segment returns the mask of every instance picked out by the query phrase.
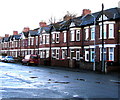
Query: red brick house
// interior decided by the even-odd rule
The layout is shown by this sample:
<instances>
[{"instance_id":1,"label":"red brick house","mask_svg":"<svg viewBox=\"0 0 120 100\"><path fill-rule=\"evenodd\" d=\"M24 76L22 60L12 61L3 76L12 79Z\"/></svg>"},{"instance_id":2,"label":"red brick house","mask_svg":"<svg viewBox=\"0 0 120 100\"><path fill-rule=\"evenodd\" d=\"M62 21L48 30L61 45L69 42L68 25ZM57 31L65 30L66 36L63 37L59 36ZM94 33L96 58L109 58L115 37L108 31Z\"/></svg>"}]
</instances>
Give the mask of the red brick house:
<instances>
[{"instance_id":1,"label":"red brick house","mask_svg":"<svg viewBox=\"0 0 120 100\"><path fill-rule=\"evenodd\" d=\"M41 64L45 64L45 61L50 63L52 65L70 67L78 67L86 69L88 65L92 65L87 69L93 69L93 63L99 64L101 62L102 42L102 22L101 15L102 17L102 12L90 13L92 12L88 9L84 9L82 15L79 17L73 18L71 19L70 17L60 22L55 23L48 25L44 22L40 22L40 27L34 30L30 30L29 28L24 28L23 32L17 35L17 36L13 35L14 38L3 38L2 41L1 46L2 44L2 49L1 51L6 53L9 51L11 55L16 57L19 56L24 56L28 54L39 54L41 59ZM104 10L103 14L104 20L104 61L108 61L107 60L120 63L120 8L115 7L117 8L113 8L105 10ZM6 44L9 44L9 50L6 45ZM87 65L82 64L83 62ZM20 38L15 38L18 37Z\"/></svg>"}]
</instances>

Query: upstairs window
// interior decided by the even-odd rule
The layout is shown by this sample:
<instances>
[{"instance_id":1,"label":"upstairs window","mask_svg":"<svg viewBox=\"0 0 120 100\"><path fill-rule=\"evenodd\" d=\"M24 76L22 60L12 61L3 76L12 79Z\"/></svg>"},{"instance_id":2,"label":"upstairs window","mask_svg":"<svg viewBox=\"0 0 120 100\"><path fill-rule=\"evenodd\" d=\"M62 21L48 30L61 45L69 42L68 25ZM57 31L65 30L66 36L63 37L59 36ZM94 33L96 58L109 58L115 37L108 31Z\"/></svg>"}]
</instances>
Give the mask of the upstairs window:
<instances>
[{"instance_id":1,"label":"upstairs window","mask_svg":"<svg viewBox=\"0 0 120 100\"><path fill-rule=\"evenodd\" d=\"M104 39L106 39L106 33L107 25L105 23L103 27L104 33ZM102 25L100 25L100 39L102 39Z\"/></svg>"},{"instance_id":2,"label":"upstairs window","mask_svg":"<svg viewBox=\"0 0 120 100\"><path fill-rule=\"evenodd\" d=\"M55 43L55 33L53 33L52 36L52 43Z\"/></svg>"},{"instance_id":3,"label":"upstairs window","mask_svg":"<svg viewBox=\"0 0 120 100\"><path fill-rule=\"evenodd\" d=\"M87 27L85 30L85 40L88 40L89 36L89 29Z\"/></svg>"},{"instance_id":4,"label":"upstairs window","mask_svg":"<svg viewBox=\"0 0 120 100\"><path fill-rule=\"evenodd\" d=\"M73 41L74 41L74 30L71 30L70 33L70 40Z\"/></svg>"},{"instance_id":5,"label":"upstairs window","mask_svg":"<svg viewBox=\"0 0 120 100\"><path fill-rule=\"evenodd\" d=\"M43 35L43 44L45 44L45 35Z\"/></svg>"},{"instance_id":6,"label":"upstairs window","mask_svg":"<svg viewBox=\"0 0 120 100\"><path fill-rule=\"evenodd\" d=\"M67 36L66 32L62 33L64 34L64 42L66 42L66 34Z\"/></svg>"},{"instance_id":7,"label":"upstairs window","mask_svg":"<svg viewBox=\"0 0 120 100\"><path fill-rule=\"evenodd\" d=\"M80 30L76 30L76 41L80 41Z\"/></svg>"},{"instance_id":8,"label":"upstairs window","mask_svg":"<svg viewBox=\"0 0 120 100\"><path fill-rule=\"evenodd\" d=\"M114 24L109 24L109 38L114 38Z\"/></svg>"},{"instance_id":9,"label":"upstairs window","mask_svg":"<svg viewBox=\"0 0 120 100\"><path fill-rule=\"evenodd\" d=\"M104 48L103 53L103 59L104 61L108 59L105 57L107 57L106 52L107 52L107 48ZM100 48L100 62L102 59L102 48Z\"/></svg>"},{"instance_id":10,"label":"upstairs window","mask_svg":"<svg viewBox=\"0 0 120 100\"><path fill-rule=\"evenodd\" d=\"M28 38L28 45L30 45L30 38Z\"/></svg>"},{"instance_id":11,"label":"upstairs window","mask_svg":"<svg viewBox=\"0 0 120 100\"><path fill-rule=\"evenodd\" d=\"M34 45L34 38L31 38L31 45Z\"/></svg>"},{"instance_id":12,"label":"upstairs window","mask_svg":"<svg viewBox=\"0 0 120 100\"><path fill-rule=\"evenodd\" d=\"M92 27L91 30L91 40L95 40L95 27Z\"/></svg>"},{"instance_id":13,"label":"upstairs window","mask_svg":"<svg viewBox=\"0 0 120 100\"><path fill-rule=\"evenodd\" d=\"M56 33L56 43L59 43L59 33Z\"/></svg>"},{"instance_id":14,"label":"upstairs window","mask_svg":"<svg viewBox=\"0 0 120 100\"><path fill-rule=\"evenodd\" d=\"M46 35L46 44L49 44L49 35Z\"/></svg>"},{"instance_id":15,"label":"upstairs window","mask_svg":"<svg viewBox=\"0 0 120 100\"><path fill-rule=\"evenodd\" d=\"M38 36L36 36L36 45L38 45Z\"/></svg>"}]
</instances>

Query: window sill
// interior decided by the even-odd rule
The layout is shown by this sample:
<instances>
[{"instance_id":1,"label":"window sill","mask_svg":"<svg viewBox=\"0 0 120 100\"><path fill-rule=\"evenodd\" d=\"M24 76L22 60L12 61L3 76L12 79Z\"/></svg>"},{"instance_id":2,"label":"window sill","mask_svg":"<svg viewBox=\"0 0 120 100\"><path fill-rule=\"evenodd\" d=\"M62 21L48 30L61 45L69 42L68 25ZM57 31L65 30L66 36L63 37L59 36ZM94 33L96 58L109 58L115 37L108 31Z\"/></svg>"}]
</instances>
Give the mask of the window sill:
<instances>
[{"instance_id":1,"label":"window sill","mask_svg":"<svg viewBox=\"0 0 120 100\"><path fill-rule=\"evenodd\" d=\"M114 37L110 37L107 39L114 39Z\"/></svg>"}]
</instances>

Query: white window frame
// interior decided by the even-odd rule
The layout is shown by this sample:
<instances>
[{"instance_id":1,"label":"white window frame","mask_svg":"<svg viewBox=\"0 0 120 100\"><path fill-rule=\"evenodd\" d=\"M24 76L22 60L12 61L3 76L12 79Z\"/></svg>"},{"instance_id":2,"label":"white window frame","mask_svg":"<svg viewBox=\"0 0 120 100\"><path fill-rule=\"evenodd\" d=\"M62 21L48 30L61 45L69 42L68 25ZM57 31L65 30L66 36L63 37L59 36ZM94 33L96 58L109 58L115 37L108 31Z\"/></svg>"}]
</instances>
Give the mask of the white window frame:
<instances>
[{"instance_id":1,"label":"white window frame","mask_svg":"<svg viewBox=\"0 0 120 100\"><path fill-rule=\"evenodd\" d=\"M88 40L89 38L89 28L85 28L85 40Z\"/></svg>"},{"instance_id":2,"label":"white window frame","mask_svg":"<svg viewBox=\"0 0 120 100\"><path fill-rule=\"evenodd\" d=\"M55 33L52 33L52 43L55 43Z\"/></svg>"},{"instance_id":3,"label":"white window frame","mask_svg":"<svg viewBox=\"0 0 120 100\"><path fill-rule=\"evenodd\" d=\"M109 24L109 38L114 38L114 24L110 23L112 24Z\"/></svg>"},{"instance_id":4,"label":"white window frame","mask_svg":"<svg viewBox=\"0 0 120 100\"><path fill-rule=\"evenodd\" d=\"M75 49L70 49L70 59L73 59L75 57L73 56L72 58L72 53L76 52L73 50Z\"/></svg>"},{"instance_id":5,"label":"white window frame","mask_svg":"<svg viewBox=\"0 0 120 100\"><path fill-rule=\"evenodd\" d=\"M52 49L52 58L55 58L55 49Z\"/></svg>"},{"instance_id":6,"label":"white window frame","mask_svg":"<svg viewBox=\"0 0 120 100\"><path fill-rule=\"evenodd\" d=\"M95 52L92 48L90 51L90 61L93 62L94 62L94 58Z\"/></svg>"},{"instance_id":7,"label":"white window frame","mask_svg":"<svg viewBox=\"0 0 120 100\"><path fill-rule=\"evenodd\" d=\"M45 44L45 35L41 36L43 37L43 44Z\"/></svg>"},{"instance_id":8,"label":"white window frame","mask_svg":"<svg viewBox=\"0 0 120 100\"><path fill-rule=\"evenodd\" d=\"M91 27L91 40L95 40L95 27Z\"/></svg>"},{"instance_id":9,"label":"white window frame","mask_svg":"<svg viewBox=\"0 0 120 100\"><path fill-rule=\"evenodd\" d=\"M75 30L71 30L70 33L70 41L74 41L75 39Z\"/></svg>"},{"instance_id":10,"label":"white window frame","mask_svg":"<svg viewBox=\"0 0 120 100\"><path fill-rule=\"evenodd\" d=\"M49 35L46 35L46 44L49 44Z\"/></svg>"},{"instance_id":11,"label":"white window frame","mask_svg":"<svg viewBox=\"0 0 120 100\"><path fill-rule=\"evenodd\" d=\"M100 61L102 61L102 48L100 48ZM107 48L103 48L106 49L106 51L104 51L104 55L106 55L106 58L107 56L106 53L107 55ZM104 61L107 60L107 57L105 60L105 58L104 57Z\"/></svg>"},{"instance_id":12,"label":"white window frame","mask_svg":"<svg viewBox=\"0 0 120 100\"><path fill-rule=\"evenodd\" d=\"M31 38L31 45L34 45L34 38Z\"/></svg>"},{"instance_id":13,"label":"white window frame","mask_svg":"<svg viewBox=\"0 0 120 100\"><path fill-rule=\"evenodd\" d=\"M85 50L85 61L89 62L89 51L87 50ZM88 59L87 57L88 54Z\"/></svg>"},{"instance_id":14,"label":"white window frame","mask_svg":"<svg viewBox=\"0 0 120 100\"><path fill-rule=\"evenodd\" d=\"M114 49L115 48L111 47L109 49L109 60L114 61ZM110 49L113 49L113 51L112 53ZM112 55L112 60L111 57L111 53Z\"/></svg>"},{"instance_id":15,"label":"white window frame","mask_svg":"<svg viewBox=\"0 0 120 100\"><path fill-rule=\"evenodd\" d=\"M80 60L80 50L77 50L76 53L76 60Z\"/></svg>"},{"instance_id":16,"label":"white window frame","mask_svg":"<svg viewBox=\"0 0 120 100\"><path fill-rule=\"evenodd\" d=\"M65 59L66 53L66 49L62 49L62 59Z\"/></svg>"},{"instance_id":17,"label":"white window frame","mask_svg":"<svg viewBox=\"0 0 120 100\"><path fill-rule=\"evenodd\" d=\"M28 38L28 45L30 45L30 38Z\"/></svg>"},{"instance_id":18,"label":"white window frame","mask_svg":"<svg viewBox=\"0 0 120 100\"><path fill-rule=\"evenodd\" d=\"M36 45L38 45L38 36L36 36Z\"/></svg>"},{"instance_id":19,"label":"white window frame","mask_svg":"<svg viewBox=\"0 0 120 100\"><path fill-rule=\"evenodd\" d=\"M56 49L56 59L59 59L59 49Z\"/></svg>"},{"instance_id":20,"label":"white window frame","mask_svg":"<svg viewBox=\"0 0 120 100\"><path fill-rule=\"evenodd\" d=\"M46 50L46 58L50 57L49 56L49 50Z\"/></svg>"},{"instance_id":21,"label":"white window frame","mask_svg":"<svg viewBox=\"0 0 120 100\"><path fill-rule=\"evenodd\" d=\"M107 24L105 24L103 25L104 31L104 39L106 39L107 38L106 34L107 36ZM102 25L100 25L100 39L102 39Z\"/></svg>"},{"instance_id":22,"label":"white window frame","mask_svg":"<svg viewBox=\"0 0 120 100\"><path fill-rule=\"evenodd\" d=\"M40 35L39 39L40 37L40 44L41 46L43 42L42 39L42 35Z\"/></svg>"},{"instance_id":23,"label":"white window frame","mask_svg":"<svg viewBox=\"0 0 120 100\"><path fill-rule=\"evenodd\" d=\"M76 30L76 41L80 41L80 30Z\"/></svg>"},{"instance_id":24,"label":"white window frame","mask_svg":"<svg viewBox=\"0 0 120 100\"><path fill-rule=\"evenodd\" d=\"M59 33L56 33L56 43L59 43Z\"/></svg>"},{"instance_id":25,"label":"white window frame","mask_svg":"<svg viewBox=\"0 0 120 100\"><path fill-rule=\"evenodd\" d=\"M66 39L67 35L66 37L67 33L66 30L64 33L63 31L64 37L64 42L65 44L67 37Z\"/></svg>"}]
</instances>

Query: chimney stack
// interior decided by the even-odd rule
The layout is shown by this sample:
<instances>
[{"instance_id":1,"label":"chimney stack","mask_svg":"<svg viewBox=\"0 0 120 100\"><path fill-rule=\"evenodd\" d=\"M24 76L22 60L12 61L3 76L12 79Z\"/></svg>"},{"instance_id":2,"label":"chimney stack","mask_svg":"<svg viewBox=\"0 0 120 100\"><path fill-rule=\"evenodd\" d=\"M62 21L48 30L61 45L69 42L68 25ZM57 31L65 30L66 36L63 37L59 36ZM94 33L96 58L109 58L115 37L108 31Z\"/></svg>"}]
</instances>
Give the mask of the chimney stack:
<instances>
[{"instance_id":1,"label":"chimney stack","mask_svg":"<svg viewBox=\"0 0 120 100\"><path fill-rule=\"evenodd\" d=\"M5 34L5 37L9 37L9 34Z\"/></svg>"},{"instance_id":2,"label":"chimney stack","mask_svg":"<svg viewBox=\"0 0 120 100\"><path fill-rule=\"evenodd\" d=\"M13 35L18 35L18 31L13 31Z\"/></svg>"},{"instance_id":3,"label":"chimney stack","mask_svg":"<svg viewBox=\"0 0 120 100\"><path fill-rule=\"evenodd\" d=\"M88 14L91 14L91 10L87 9L83 9L82 16L84 16Z\"/></svg>"},{"instance_id":4,"label":"chimney stack","mask_svg":"<svg viewBox=\"0 0 120 100\"><path fill-rule=\"evenodd\" d=\"M29 27L24 27L23 32L29 32L30 28L29 30Z\"/></svg>"},{"instance_id":5,"label":"chimney stack","mask_svg":"<svg viewBox=\"0 0 120 100\"><path fill-rule=\"evenodd\" d=\"M39 25L41 27L46 27L47 26L46 22L40 22Z\"/></svg>"}]
</instances>

